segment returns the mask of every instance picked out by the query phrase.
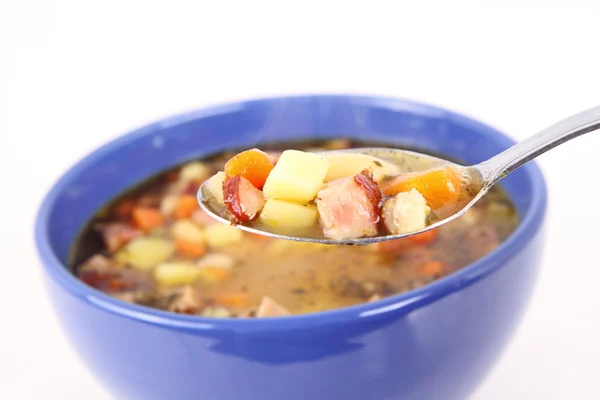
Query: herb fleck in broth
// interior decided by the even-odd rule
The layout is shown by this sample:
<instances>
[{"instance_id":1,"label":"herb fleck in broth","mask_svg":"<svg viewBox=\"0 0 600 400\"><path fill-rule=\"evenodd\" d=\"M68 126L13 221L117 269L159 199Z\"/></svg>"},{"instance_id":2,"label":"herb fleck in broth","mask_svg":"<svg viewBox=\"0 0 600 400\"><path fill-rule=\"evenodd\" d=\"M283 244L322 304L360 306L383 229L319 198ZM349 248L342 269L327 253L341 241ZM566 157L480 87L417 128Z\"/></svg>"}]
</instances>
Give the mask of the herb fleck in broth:
<instances>
[{"instance_id":1,"label":"herb fleck in broth","mask_svg":"<svg viewBox=\"0 0 600 400\"><path fill-rule=\"evenodd\" d=\"M432 231L410 238L358 247L323 245L280 240L254 235L219 223L206 216L191 201L201 182L223 168L224 164L235 152L227 153L170 171L139 185L104 208L84 230L72 249L71 264L76 274L86 283L123 300L170 311L212 317L254 317L309 313L349 306L403 292L423 285L457 270L487 254L514 231L519 221L512 202L497 186L463 216ZM338 139L325 142L261 146L264 150L275 151L282 149L341 149L349 147L365 147L374 145ZM416 167L409 162L402 167L408 170Z\"/></svg>"}]
</instances>

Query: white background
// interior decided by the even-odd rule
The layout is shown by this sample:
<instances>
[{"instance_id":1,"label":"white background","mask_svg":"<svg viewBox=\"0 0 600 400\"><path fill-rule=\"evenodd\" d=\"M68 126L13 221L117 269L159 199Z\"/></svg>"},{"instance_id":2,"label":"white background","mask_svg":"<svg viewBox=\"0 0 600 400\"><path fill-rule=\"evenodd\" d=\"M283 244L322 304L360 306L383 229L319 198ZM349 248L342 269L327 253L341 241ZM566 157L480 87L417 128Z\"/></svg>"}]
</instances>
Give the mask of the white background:
<instances>
[{"instance_id":1,"label":"white background","mask_svg":"<svg viewBox=\"0 0 600 400\"><path fill-rule=\"evenodd\" d=\"M110 397L88 373L69 346L56 321L40 283L40 272L32 240L34 214L44 193L66 168L97 146L133 128L171 114L222 101L268 95L314 92L346 92L400 96L438 104L480 119L521 140L557 120L600 103L600 7L573 1L506 2L445 1L377 2L316 2L232 2L72 1L28 1L0 2L0 246L3 257L0 288L0 397L10 399L106 399ZM472 398L486 400L527 399L600 399L600 266L598 251L598 169L600 133L594 132L547 153L539 159L548 181L550 194L547 246L541 279L523 324L499 364Z\"/></svg>"}]
</instances>

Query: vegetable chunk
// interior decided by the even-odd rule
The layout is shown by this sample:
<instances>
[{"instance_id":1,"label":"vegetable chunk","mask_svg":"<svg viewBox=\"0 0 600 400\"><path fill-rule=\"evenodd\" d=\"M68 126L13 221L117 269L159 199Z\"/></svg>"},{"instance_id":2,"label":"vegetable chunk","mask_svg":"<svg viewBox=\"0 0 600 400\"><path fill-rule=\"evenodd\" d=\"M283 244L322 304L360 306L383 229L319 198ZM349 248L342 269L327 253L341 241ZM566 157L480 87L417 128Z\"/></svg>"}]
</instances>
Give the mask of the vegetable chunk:
<instances>
[{"instance_id":1,"label":"vegetable chunk","mask_svg":"<svg viewBox=\"0 0 600 400\"><path fill-rule=\"evenodd\" d=\"M255 148L239 153L229 160L225 165L225 174L230 177L241 175L251 183L255 188L262 189L270 173L274 169L274 165L268 154Z\"/></svg>"},{"instance_id":2,"label":"vegetable chunk","mask_svg":"<svg viewBox=\"0 0 600 400\"><path fill-rule=\"evenodd\" d=\"M356 175L366 169L371 170L375 181L379 181L384 176L391 175L395 175L400 172L398 166L381 159L366 154L350 153L346 153L329 155L325 157L329 164L327 174L325 178L325 183L346 177Z\"/></svg>"},{"instance_id":3,"label":"vegetable chunk","mask_svg":"<svg viewBox=\"0 0 600 400\"><path fill-rule=\"evenodd\" d=\"M264 186L263 191L265 199L275 199L288 201L302 204L306 204L315 198L316 194L323 186L323 182L327 173L328 163L326 159L316 154L293 150L286 150L281 155L275 167L269 175Z\"/></svg>"},{"instance_id":4,"label":"vegetable chunk","mask_svg":"<svg viewBox=\"0 0 600 400\"><path fill-rule=\"evenodd\" d=\"M284 228L308 228L312 226L316 223L318 214L316 206L308 205L301 205L275 199L271 199L266 202L258 220L270 226Z\"/></svg>"},{"instance_id":5,"label":"vegetable chunk","mask_svg":"<svg viewBox=\"0 0 600 400\"><path fill-rule=\"evenodd\" d=\"M205 182L203 188L207 193L211 197L219 204L224 204L223 184L225 179L227 176L223 171L219 171Z\"/></svg>"},{"instance_id":6,"label":"vegetable chunk","mask_svg":"<svg viewBox=\"0 0 600 400\"><path fill-rule=\"evenodd\" d=\"M151 237L140 237L128 243L125 247L115 254L115 258L118 262L131 265L134 269L147 270L151 269L160 263L165 261L173 255L175 250L173 243L166 239Z\"/></svg>"},{"instance_id":7,"label":"vegetable chunk","mask_svg":"<svg viewBox=\"0 0 600 400\"><path fill-rule=\"evenodd\" d=\"M158 265L154 270L154 277L159 285L170 286L176 286L193 283L200 275L200 270L194 263L178 261L179 262L171 262Z\"/></svg>"},{"instance_id":8,"label":"vegetable chunk","mask_svg":"<svg viewBox=\"0 0 600 400\"><path fill-rule=\"evenodd\" d=\"M442 207L447 204L457 202L462 188L462 176L461 172L454 168L449 166L445 166L424 172L402 174L380 183L380 189L384 196L393 196L401 192L407 192L415 188L427 201L428 206L434 210Z\"/></svg>"}]
</instances>

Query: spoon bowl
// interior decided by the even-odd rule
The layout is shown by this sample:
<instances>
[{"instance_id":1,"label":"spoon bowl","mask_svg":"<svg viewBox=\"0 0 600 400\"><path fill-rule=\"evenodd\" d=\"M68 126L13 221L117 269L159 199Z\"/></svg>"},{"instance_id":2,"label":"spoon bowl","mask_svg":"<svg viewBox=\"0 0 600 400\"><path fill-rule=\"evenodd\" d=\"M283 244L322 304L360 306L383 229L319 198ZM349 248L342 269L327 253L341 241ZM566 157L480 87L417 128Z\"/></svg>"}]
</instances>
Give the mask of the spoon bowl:
<instances>
[{"instance_id":1,"label":"spoon bowl","mask_svg":"<svg viewBox=\"0 0 600 400\"><path fill-rule=\"evenodd\" d=\"M422 229L414 232L399 234L380 235L370 237L352 238L340 240L318 237L293 235L264 230L260 227L241 224L234 225L240 229L252 233L279 239L325 244L348 245L365 245L384 241L404 238L428 231L453 220L464 214L467 210L489 191L491 186L480 186L481 178L481 172L475 167L464 166L436 157L408 150L376 147L368 147L314 152L324 156L339 154L361 154L373 156L385 161L398 165L402 159L422 160L432 167L451 166L469 178L470 188L476 188L466 202L462 202L451 214L447 213ZM215 206L203 184L197 192L197 199L200 206L208 215L222 223L231 224L230 220L226 217ZM424 172L428 169L411 169L411 172Z\"/></svg>"},{"instance_id":2,"label":"spoon bowl","mask_svg":"<svg viewBox=\"0 0 600 400\"><path fill-rule=\"evenodd\" d=\"M470 197L464 202L453 208L453 213L443 214L436 220L428 224L425 228L407 233L343 239L339 240L305 235L293 235L264 230L259 227L237 224L238 228L252 233L280 239L325 244L365 245L380 242L405 238L431 230L449 222L461 216L487 193L493 185L520 166L553 148L571 139L600 128L600 105L569 117L541 131L535 135L513 146L501 153L481 163L471 166L463 166L438 158L406 150L385 148L361 148L318 152L322 155L330 155L340 153L351 153L371 155L396 164L405 157L424 158L436 166L450 165L462 173L463 177L467 177L465 184L469 189ZM231 224L230 220L224 217L212 206L210 197L207 193L203 184L198 191L197 199L202 209L212 217L223 223Z\"/></svg>"}]
</instances>

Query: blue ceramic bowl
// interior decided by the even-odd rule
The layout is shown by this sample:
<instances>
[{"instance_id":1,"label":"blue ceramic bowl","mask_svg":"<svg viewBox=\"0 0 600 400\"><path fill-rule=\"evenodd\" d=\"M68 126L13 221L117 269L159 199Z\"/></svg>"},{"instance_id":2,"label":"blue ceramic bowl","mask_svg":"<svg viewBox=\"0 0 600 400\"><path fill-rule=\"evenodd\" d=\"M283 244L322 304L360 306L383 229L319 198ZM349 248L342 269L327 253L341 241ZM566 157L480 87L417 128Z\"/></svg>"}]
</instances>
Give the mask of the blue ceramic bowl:
<instances>
[{"instance_id":1,"label":"blue ceramic bowl","mask_svg":"<svg viewBox=\"0 0 600 400\"><path fill-rule=\"evenodd\" d=\"M300 400L315 399L374 400L411 399L458 399L468 397L491 369L517 327L534 286L543 242L542 226L546 207L546 191L543 177L535 163L525 165L501 181L523 217L517 231L494 252L467 267L430 285L373 303L309 315L251 320L218 320L174 314L125 303L105 295L78 281L65 266L69 249L78 231L100 206L141 179L182 162L233 147L249 147L265 142L342 136L380 141L438 152L473 164L483 160L514 144L511 139L489 127L471 119L435 107L397 99L354 96L301 96L240 102L208 108L161 121L123 136L92 153L67 172L50 191L39 210L35 236L52 302L70 340L87 365L107 389L120 399Z\"/></svg>"}]
</instances>

